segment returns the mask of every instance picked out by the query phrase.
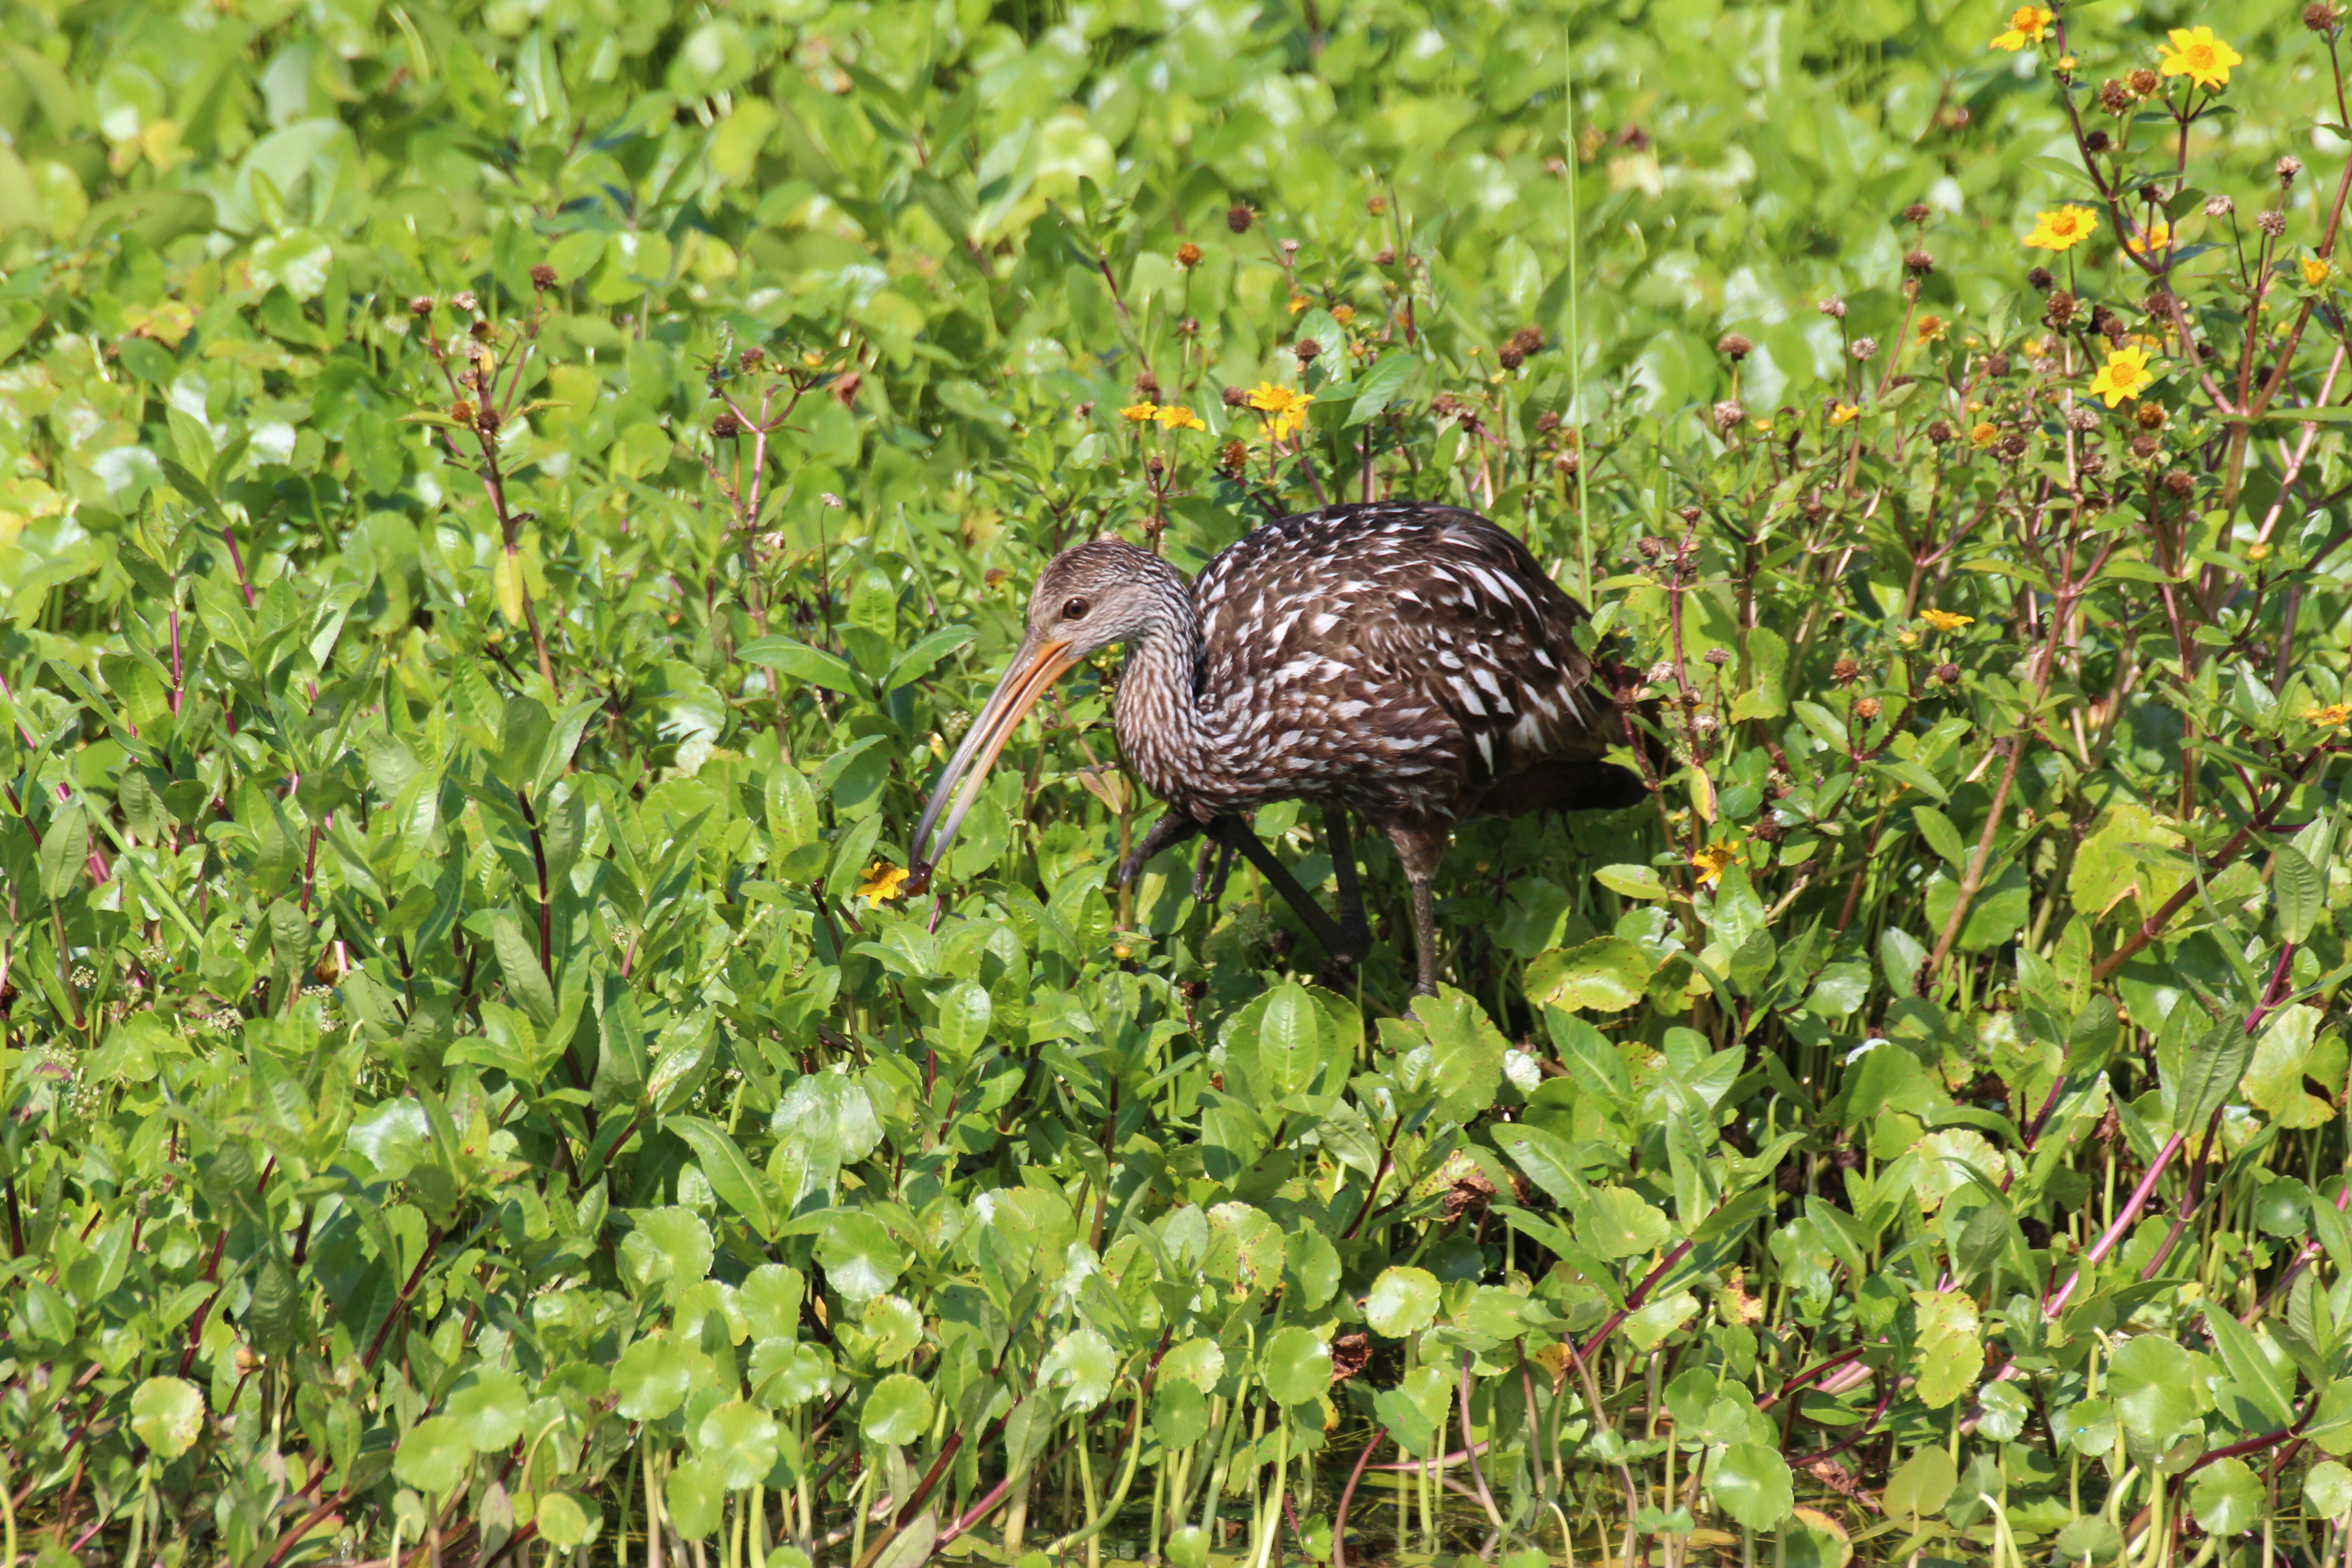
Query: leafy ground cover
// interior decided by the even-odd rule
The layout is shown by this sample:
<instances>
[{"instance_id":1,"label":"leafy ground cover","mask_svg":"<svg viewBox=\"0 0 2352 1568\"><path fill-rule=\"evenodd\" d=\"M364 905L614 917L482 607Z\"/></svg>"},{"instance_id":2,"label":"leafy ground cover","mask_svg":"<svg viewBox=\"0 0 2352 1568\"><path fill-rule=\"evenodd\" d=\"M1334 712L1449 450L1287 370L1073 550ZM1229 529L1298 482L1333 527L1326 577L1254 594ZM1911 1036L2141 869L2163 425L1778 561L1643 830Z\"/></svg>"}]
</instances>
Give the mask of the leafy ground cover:
<instances>
[{"instance_id":1,"label":"leafy ground cover","mask_svg":"<svg viewBox=\"0 0 2352 1568\"><path fill-rule=\"evenodd\" d=\"M2352 1545L2352 1230L2347 1227L2341 760L2347 746L2344 24L2328 5L2223 16L2153 7L1171 5L367 5L31 3L0 41L0 1530L8 1563L625 1562L905 1568L942 1557L1216 1562L2331 1562ZM1075 676L971 816L934 896L904 897L905 836L927 784L1013 640L1028 578L1063 543L1111 530L1193 566L1268 514L1389 494L1472 504L1521 534L1589 602L1668 754L1638 810L1465 829L1444 873L1446 993L1409 1005L1402 878L1370 850L1379 951L1339 993L1286 909L1246 880L1212 918L1173 854L1125 893L1107 875L1156 809L1117 768L1106 668ZM1332 868L1294 810L1258 817L1312 886Z\"/></svg>"}]
</instances>

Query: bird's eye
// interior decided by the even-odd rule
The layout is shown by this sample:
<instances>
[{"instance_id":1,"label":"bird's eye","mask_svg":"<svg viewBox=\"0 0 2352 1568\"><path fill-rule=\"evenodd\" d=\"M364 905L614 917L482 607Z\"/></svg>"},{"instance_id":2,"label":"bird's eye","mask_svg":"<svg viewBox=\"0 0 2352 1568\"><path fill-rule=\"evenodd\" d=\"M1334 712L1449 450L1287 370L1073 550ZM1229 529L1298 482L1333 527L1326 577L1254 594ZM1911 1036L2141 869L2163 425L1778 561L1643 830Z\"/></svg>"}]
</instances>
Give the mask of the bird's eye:
<instances>
[{"instance_id":1,"label":"bird's eye","mask_svg":"<svg viewBox=\"0 0 2352 1568\"><path fill-rule=\"evenodd\" d=\"M1072 597L1063 605L1062 617L1066 620L1075 620L1082 618L1087 615L1089 607L1087 601L1081 597Z\"/></svg>"}]
</instances>

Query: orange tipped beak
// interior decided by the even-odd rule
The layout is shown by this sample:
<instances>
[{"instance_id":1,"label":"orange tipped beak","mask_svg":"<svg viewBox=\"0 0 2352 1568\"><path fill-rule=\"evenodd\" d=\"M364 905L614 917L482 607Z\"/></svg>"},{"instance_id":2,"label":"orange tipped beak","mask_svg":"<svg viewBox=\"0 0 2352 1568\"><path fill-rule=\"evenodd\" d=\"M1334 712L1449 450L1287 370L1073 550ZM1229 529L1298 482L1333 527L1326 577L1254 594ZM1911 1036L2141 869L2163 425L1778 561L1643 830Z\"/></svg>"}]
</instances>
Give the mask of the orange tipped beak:
<instances>
[{"instance_id":1,"label":"orange tipped beak","mask_svg":"<svg viewBox=\"0 0 2352 1568\"><path fill-rule=\"evenodd\" d=\"M1020 721L1054 683L1078 662L1069 640L1054 640L1023 646L946 766L929 800L909 844L910 873L904 886L908 893L919 893L927 889L931 874Z\"/></svg>"}]
</instances>

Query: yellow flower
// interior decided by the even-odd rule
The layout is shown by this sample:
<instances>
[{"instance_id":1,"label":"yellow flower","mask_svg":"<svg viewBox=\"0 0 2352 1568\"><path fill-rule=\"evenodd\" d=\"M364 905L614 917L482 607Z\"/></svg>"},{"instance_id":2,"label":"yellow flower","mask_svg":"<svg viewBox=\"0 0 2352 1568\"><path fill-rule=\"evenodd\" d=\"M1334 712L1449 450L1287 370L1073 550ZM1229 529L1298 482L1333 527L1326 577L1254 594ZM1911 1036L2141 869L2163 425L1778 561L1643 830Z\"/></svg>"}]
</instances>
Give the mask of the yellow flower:
<instances>
[{"instance_id":1,"label":"yellow flower","mask_svg":"<svg viewBox=\"0 0 2352 1568\"><path fill-rule=\"evenodd\" d=\"M1738 848L1736 844L1719 841L1701 850L1690 857L1688 864L1699 873L1697 880L1701 886L1712 885L1718 879L1723 870L1732 864L1737 858Z\"/></svg>"},{"instance_id":2,"label":"yellow flower","mask_svg":"<svg viewBox=\"0 0 2352 1568\"><path fill-rule=\"evenodd\" d=\"M856 895L866 899L870 907L877 907L899 896L900 888L908 875L908 871L882 860L867 868L856 890Z\"/></svg>"},{"instance_id":3,"label":"yellow flower","mask_svg":"<svg viewBox=\"0 0 2352 1568\"><path fill-rule=\"evenodd\" d=\"M1141 424L1153 420L1160 411L1155 404L1146 401L1123 407L1120 411L1122 418L1132 424Z\"/></svg>"},{"instance_id":4,"label":"yellow flower","mask_svg":"<svg viewBox=\"0 0 2352 1568\"><path fill-rule=\"evenodd\" d=\"M1906 648L1916 647L1919 641L1919 633L1915 629L1907 628L1897 634L1898 646Z\"/></svg>"},{"instance_id":5,"label":"yellow flower","mask_svg":"<svg viewBox=\"0 0 2352 1568\"><path fill-rule=\"evenodd\" d=\"M1841 426L1850 424L1859 416L1860 410L1856 405L1842 403L1833 403L1828 418L1832 426Z\"/></svg>"},{"instance_id":6,"label":"yellow flower","mask_svg":"<svg viewBox=\"0 0 2352 1568\"><path fill-rule=\"evenodd\" d=\"M1332 308L1330 313L1336 322L1344 326L1352 321L1356 313L1352 306L1342 304Z\"/></svg>"},{"instance_id":7,"label":"yellow flower","mask_svg":"<svg viewBox=\"0 0 2352 1568\"><path fill-rule=\"evenodd\" d=\"M1293 293L1289 298L1287 303L1288 313L1295 315L1307 309L1312 300L1303 294Z\"/></svg>"},{"instance_id":8,"label":"yellow flower","mask_svg":"<svg viewBox=\"0 0 2352 1568\"><path fill-rule=\"evenodd\" d=\"M2126 237L2126 248L2136 255L2146 255L2166 248L2171 242L2171 230L2168 225L2161 221L2150 224L2143 233Z\"/></svg>"},{"instance_id":9,"label":"yellow flower","mask_svg":"<svg viewBox=\"0 0 2352 1568\"><path fill-rule=\"evenodd\" d=\"M2089 389L2091 395L2103 397L2107 407L2114 408L2125 400L2137 398L2154 380L2146 348L2132 346L2110 352L2105 363L2094 377Z\"/></svg>"},{"instance_id":10,"label":"yellow flower","mask_svg":"<svg viewBox=\"0 0 2352 1568\"><path fill-rule=\"evenodd\" d=\"M2325 258L2312 257L2304 258L2301 264L2302 277L2306 286L2315 288L2325 283L2334 271L2333 263Z\"/></svg>"},{"instance_id":11,"label":"yellow flower","mask_svg":"<svg viewBox=\"0 0 2352 1568\"><path fill-rule=\"evenodd\" d=\"M1271 436L1277 440L1285 437L1306 424L1306 410L1314 401L1313 396L1262 381L1248 395L1247 405L1254 409L1270 416L1269 427Z\"/></svg>"},{"instance_id":12,"label":"yellow flower","mask_svg":"<svg viewBox=\"0 0 2352 1568\"><path fill-rule=\"evenodd\" d=\"M1752 421L1752 426L1756 433L1761 435L1769 435L1773 427L1770 420L1763 418L1758 418Z\"/></svg>"},{"instance_id":13,"label":"yellow flower","mask_svg":"<svg viewBox=\"0 0 2352 1568\"><path fill-rule=\"evenodd\" d=\"M2098 221L2095 212L2069 203L2054 212L2037 213L2035 226L2022 241L2027 247L2063 252L2087 238L2096 230Z\"/></svg>"},{"instance_id":14,"label":"yellow flower","mask_svg":"<svg viewBox=\"0 0 2352 1568\"><path fill-rule=\"evenodd\" d=\"M1932 314L1920 317L1915 326L1914 338L1915 345L1922 345L1941 339L1946 333L1947 324L1941 317Z\"/></svg>"},{"instance_id":15,"label":"yellow flower","mask_svg":"<svg viewBox=\"0 0 2352 1568\"><path fill-rule=\"evenodd\" d=\"M2246 554L2249 561L2257 563L2266 560L2272 552L2269 542L2258 541L2248 547Z\"/></svg>"},{"instance_id":16,"label":"yellow flower","mask_svg":"<svg viewBox=\"0 0 2352 1568\"><path fill-rule=\"evenodd\" d=\"M1173 429L1206 429L1205 422L1189 407L1176 405L1160 406L1153 416L1161 426Z\"/></svg>"},{"instance_id":17,"label":"yellow flower","mask_svg":"<svg viewBox=\"0 0 2352 1568\"><path fill-rule=\"evenodd\" d=\"M2175 28L2168 32L2169 46L2159 59L2161 74L2166 77L2187 76L2199 87L2218 89L2227 84L2231 68L2242 62L2242 58L2227 43L2217 38L2210 27L2202 26L2189 29Z\"/></svg>"},{"instance_id":18,"label":"yellow flower","mask_svg":"<svg viewBox=\"0 0 2352 1568\"><path fill-rule=\"evenodd\" d=\"M1998 438L1999 431L1993 424L1987 420L1977 424L1969 432L1972 447L1979 450L1990 448Z\"/></svg>"},{"instance_id":19,"label":"yellow flower","mask_svg":"<svg viewBox=\"0 0 2352 1568\"><path fill-rule=\"evenodd\" d=\"M2352 704L2338 702L2307 710L2303 717L2308 721L2328 727L2342 727L2352 721Z\"/></svg>"},{"instance_id":20,"label":"yellow flower","mask_svg":"<svg viewBox=\"0 0 2352 1568\"><path fill-rule=\"evenodd\" d=\"M1973 623L1975 617L1938 609L1928 609L1921 612L1921 618L1936 630L1946 632L1954 631Z\"/></svg>"},{"instance_id":21,"label":"yellow flower","mask_svg":"<svg viewBox=\"0 0 2352 1568\"><path fill-rule=\"evenodd\" d=\"M2055 69L2062 73L2073 72L2077 67L2078 62L2075 57L2070 53L2062 55L2055 63Z\"/></svg>"},{"instance_id":22,"label":"yellow flower","mask_svg":"<svg viewBox=\"0 0 2352 1568\"><path fill-rule=\"evenodd\" d=\"M2038 5L2017 7L2011 16L2009 28L1990 40L1990 47L2015 52L2041 42L2055 21L2054 13Z\"/></svg>"}]
</instances>

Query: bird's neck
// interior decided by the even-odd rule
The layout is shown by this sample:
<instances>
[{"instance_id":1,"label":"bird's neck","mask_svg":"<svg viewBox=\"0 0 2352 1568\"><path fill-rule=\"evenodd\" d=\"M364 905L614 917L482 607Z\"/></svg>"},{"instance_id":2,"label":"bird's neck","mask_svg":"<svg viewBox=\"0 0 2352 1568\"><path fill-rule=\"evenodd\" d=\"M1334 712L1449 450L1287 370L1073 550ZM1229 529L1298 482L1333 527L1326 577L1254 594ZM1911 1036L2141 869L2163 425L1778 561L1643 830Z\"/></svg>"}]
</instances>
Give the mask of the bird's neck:
<instances>
[{"instance_id":1,"label":"bird's neck","mask_svg":"<svg viewBox=\"0 0 2352 1568\"><path fill-rule=\"evenodd\" d=\"M1221 749L1203 711L1202 689L1204 654L1200 619L1182 579L1171 569L1144 630L1131 639L1114 708L1115 728L1123 754L1147 790L1175 805L1184 805L1207 780L1223 771Z\"/></svg>"}]
</instances>

